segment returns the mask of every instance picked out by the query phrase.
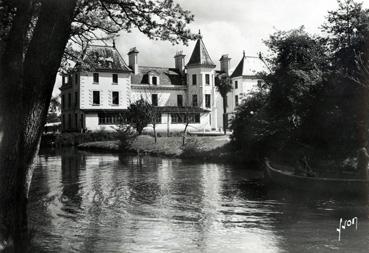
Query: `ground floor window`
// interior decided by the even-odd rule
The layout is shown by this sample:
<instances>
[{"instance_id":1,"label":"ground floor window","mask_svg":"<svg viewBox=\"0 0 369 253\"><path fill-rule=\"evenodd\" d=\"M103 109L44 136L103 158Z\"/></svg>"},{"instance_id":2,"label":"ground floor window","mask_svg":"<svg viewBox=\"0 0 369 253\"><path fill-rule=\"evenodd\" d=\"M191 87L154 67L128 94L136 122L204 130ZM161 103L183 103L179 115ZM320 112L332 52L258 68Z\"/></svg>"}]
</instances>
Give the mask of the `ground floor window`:
<instances>
[{"instance_id":1,"label":"ground floor window","mask_svg":"<svg viewBox=\"0 0 369 253\"><path fill-rule=\"evenodd\" d=\"M162 123L162 119L160 118L162 118L162 114L160 113L156 113L154 116L153 121L155 121L150 123L162 124L160 123Z\"/></svg>"},{"instance_id":2,"label":"ground floor window","mask_svg":"<svg viewBox=\"0 0 369 253\"><path fill-rule=\"evenodd\" d=\"M98 117L99 125L107 125L122 124L127 122L126 117L126 115L122 113L98 113Z\"/></svg>"},{"instance_id":3,"label":"ground floor window","mask_svg":"<svg viewBox=\"0 0 369 253\"><path fill-rule=\"evenodd\" d=\"M176 124L185 123L200 123L200 114L198 113L172 113L171 115L172 123Z\"/></svg>"}]
</instances>

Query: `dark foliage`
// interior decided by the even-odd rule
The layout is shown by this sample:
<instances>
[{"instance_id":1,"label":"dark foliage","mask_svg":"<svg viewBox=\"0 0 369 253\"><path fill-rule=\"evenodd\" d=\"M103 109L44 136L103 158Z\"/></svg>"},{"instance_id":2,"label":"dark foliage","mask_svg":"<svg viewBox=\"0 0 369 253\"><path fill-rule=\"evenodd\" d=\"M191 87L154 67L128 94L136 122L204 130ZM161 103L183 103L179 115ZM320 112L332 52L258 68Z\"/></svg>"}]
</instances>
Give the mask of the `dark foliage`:
<instances>
[{"instance_id":1,"label":"dark foliage","mask_svg":"<svg viewBox=\"0 0 369 253\"><path fill-rule=\"evenodd\" d=\"M152 119L151 117L153 109L152 105L142 98L131 104L128 108L128 121L130 125L135 128L140 136L143 130L147 125L151 123Z\"/></svg>"},{"instance_id":2,"label":"dark foliage","mask_svg":"<svg viewBox=\"0 0 369 253\"><path fill-rule=\"evenodd\" d=\"M251 115L249 107L261 105L254 101L262 101L256 96L243 104L238 111L232 125L234 132L232 139L236 146L250 153L249 149L267 151L268 147L279 148L296 143L309 146L324 153L335 154L342 157L348 156L367 144L368 139L369 89L369 10L363 9L361 4L352 0L344 1L338 0L338 10L329 12L327 22L322 26L328 37L322 38L313 37L306 33L303 28L286 32L278 32L272 35L266 43L272 54L268 61L272 67L270 74L265 74L263 78L270 87L270 94L264 99L265 103L255 115Z\"/></svg>"},{"instance_id":3,"label":"dark foliage","mask_svg":"<svg viewBox=\"0 0 369 253\"><path fill-rule=\"evenodd\" d=\"M116 136L120 143L119 144L121 150L124 151L128 150L133 140L137 135L136 133L130 126L126 125L119 125L117 129L115 129L116 131Z\"/></svg>"}]
</instances>

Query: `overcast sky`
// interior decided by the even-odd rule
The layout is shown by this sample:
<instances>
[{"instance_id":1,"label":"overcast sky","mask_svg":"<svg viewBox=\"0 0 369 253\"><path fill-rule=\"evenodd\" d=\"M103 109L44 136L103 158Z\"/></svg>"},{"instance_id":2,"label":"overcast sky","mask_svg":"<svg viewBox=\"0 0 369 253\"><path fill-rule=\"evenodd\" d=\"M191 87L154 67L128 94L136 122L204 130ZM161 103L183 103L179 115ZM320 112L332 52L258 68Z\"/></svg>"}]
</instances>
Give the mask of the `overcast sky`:
<instances>
[{"instance_id":1,"label":"overcast sky","mask_svg":"<svg viewBox=\"0 0 369 253\"><path fill-rule=\"evenodd\" d=\"M265 52L266 50L262 40L268 39L269 35L278 30L287 30L304 25L307 31L316 34L320 32L320 26L324 22L328 10L334 10L337 6L336 0L175 0L184 8L190 10L195 16L195 20L190 26L196 33L200 28L204 42L214 62L219 65L219 60L222 54L228 54L232 59L231 64L233 68L237 65L242 56L242 51L245 50L247 55L256 55L260 51ZM182 50L186 55L186 62L188 61L193 49L195 42L191 41L188 48L181 44L173 46L168 42L163 42L151 41L137 31L129 34L122 32L117 42L117 47L127 62L127 52L132 47L136 47L139 51L139 65L152 66L159 66L174 67L174 61L173 57L177 51ZM365 0L364 6L368 7L369 0Z\"/></svg>"},{"instance_id":2,"label":"overcast sky","mask_svg":"<svg viewBox=\"0 0 369 253\"><path fill-rule=\"evenodd\" d=\"M321 25L325 20L328 10L333 10L337 8L337 4L336 0L175 0L184 8L190 10L195 16L195 21L189 26L196 33L200 28L204 42L214 62L219 66L219 60L222 54L228 54L232 58L231 63L231 69L235 68L242 56L243 49L249 55L257 55L258 52L266 52L266 48L263 43L263 40L268 39L269 35L278 30L289 30L304 25L307 31L313 34L319 34ZM152 66L174 67L174 56L176 52L182 50L186 55L186 64L190 57L196 41L190 41L188 48L181 44L173 47L170 42L154 41L150 40L144 35L135 30L131 33L122 32L116 43L117 48L128 64L127 54L130 48L136 47L140 53L138 56L139 65ZM369 8L369 0L364 0L364 7ZM58 93L57 87L54 91L54 95ZM59 77L56 87L60 85Z\"/></svg>"}]
</instances>

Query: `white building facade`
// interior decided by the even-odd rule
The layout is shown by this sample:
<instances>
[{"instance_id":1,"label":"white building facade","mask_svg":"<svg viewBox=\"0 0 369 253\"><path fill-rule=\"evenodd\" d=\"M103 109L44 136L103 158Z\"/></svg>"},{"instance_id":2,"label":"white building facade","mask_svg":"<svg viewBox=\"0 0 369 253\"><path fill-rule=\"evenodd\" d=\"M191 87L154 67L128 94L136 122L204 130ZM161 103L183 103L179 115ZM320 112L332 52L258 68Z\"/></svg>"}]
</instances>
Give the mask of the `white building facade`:
<instances>
[{"instance_id":1,"label":"white building facade","mask_svg":"<svg viewBox=\"0 0 369 253\"><path fill-rule=\"evenodd\" d=\"M62 120L62 127L63 131L77 132L86 131L113 130L118 124L127 123L124 116L130 104L142 98L152 104L159 111L156 127L158 132L170 132L183 131L187 122L189 132L218 130L222 127L223 119L222 99L215 86L215 78L222 72L229 74L230 59L222 57L221 62L221 71L215 71L216 66L210 57L201 37L197 41L189 61L185 65L185 56L180 52L175 55L175 68L150 67L138 65L139 53L136 48L132 48L128 54L129 61L127 65L115 47L99 46L90 46L87 50L82 66L76 66L74 73L63 75L63 82L61 88ZM232 113L248 92L260 81L256 77L256 72L249 76L248 68L252 69L253 65L246 67L248 57L244 56L232 75L232 85L237 86L228 94L228 113ZM149 125L145 130L149 131L153 127Z\"/></svg>"}]
</instances>

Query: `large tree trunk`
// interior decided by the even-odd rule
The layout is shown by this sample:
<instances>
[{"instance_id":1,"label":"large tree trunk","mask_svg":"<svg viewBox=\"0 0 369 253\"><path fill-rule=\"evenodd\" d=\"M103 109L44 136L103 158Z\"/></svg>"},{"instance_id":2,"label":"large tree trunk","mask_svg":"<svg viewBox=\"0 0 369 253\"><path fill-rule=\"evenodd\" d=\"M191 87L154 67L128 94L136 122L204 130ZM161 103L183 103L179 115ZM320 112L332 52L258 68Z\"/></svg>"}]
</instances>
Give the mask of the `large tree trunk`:
<instances>
[{"instance_id":1,"label":"large tree trunk","mask_svg":"<svg viewBox=\"0 0 369 253\"><path fill-rule=\"evenodd\" d=\"M32 166L34 158L37 152L40 139L57 72L70 32L70 27L73 17L76 0L43 0L36 28L25 52L25 39L32 12L32 1L20 1L15 20L6 42L4 52L1 56L0 73L0 206L0 247L16 252L25 252L28 247L27 207L28 192L33 172Z\"/></svg>"}]
</instances>

